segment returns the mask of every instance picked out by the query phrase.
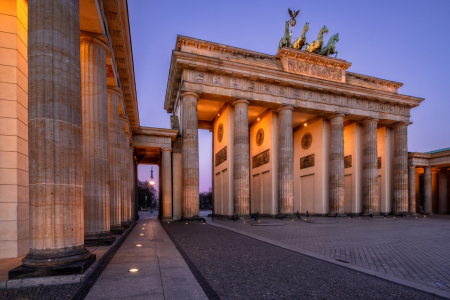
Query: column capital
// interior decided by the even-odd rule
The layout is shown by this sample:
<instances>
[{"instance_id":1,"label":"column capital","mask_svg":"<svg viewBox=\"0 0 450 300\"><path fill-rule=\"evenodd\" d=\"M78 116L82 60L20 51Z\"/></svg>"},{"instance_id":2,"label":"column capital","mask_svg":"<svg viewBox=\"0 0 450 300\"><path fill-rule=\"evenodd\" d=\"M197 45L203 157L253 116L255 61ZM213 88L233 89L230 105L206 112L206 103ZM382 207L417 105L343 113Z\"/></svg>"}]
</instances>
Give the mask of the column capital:
<instances>
[{"instance_id":1,"label":"column capital","mask_svg":"<svg viewBox=\"0 0 450 300\"><path fill-rule=\"evenodd\" d=\"M101 40L95 37L87 35L81 35L80 38L80 45L85 44L94 44L99 46L104 49L107 54L109 54L110 51L108 45Z\"/></svg>"},{"instance_id":2,"label":"column capital","mask_svg":"<svg viewBox=\"0 0 450 300\"><path fill-rule=\"evenodd\" d=\"M366 119L365 119L361 122L362 124L371 123L375 122L378 123L379 119L372 118L368 118Z\"/></svg>"},{"instance_id":3,"label":"column capital","mask_svg":"<svg viewBox=\"0 0 450 300\"><path fill-rule=\"evenodd\" d=\"M192 96L196 98L198 100L200 97L200 95L196 93L192 92L183 92L181 95L182 98L186 96Z\"/></svg>"},{"instance_id":4,"label":"column capital","mask_svg":"<svg viewBox=\"0 0 450 300\"><path fill-rule=\"evenodd\" d=\"M330 120L335 118L340 117L344 118L345 116L345 114L341 113L336 113L331 115L327 118Z\"/></svg>"},{"instance_id":5,"label":"column capital","mask_svg":"<svg viewBox=\"0 0 450 300\"><path fill-rule=\"evenodd\" d=\"M391 127L393 128L400 127L406 127L412 123L406 122L399 122L395 124Z\"/></svg>"},{"instance_id":6,"label":"column capital","mask_svg":"<svg viewBox=\"0 0 450 300\"><path fill-rule=\"evenodd\" d=\"M108 87L107 89L107 93L110 94L114 94L118 96L120 98L122 96L120 92L121 91L118 91L115 89L111 87Z\"/></svg>"},{"instance_id":7,"label":"column capital","mask_svg":"<svg viewBox=\"0 0 450 300\"><path fill-rule=\"evenodd\" d=\"M172 152L172 148L161 148L161 152Z\"/></svg>"},{"instance_id":8,"label":"column capital","mask_svg":"<svg viewBox=\"0 0 450 300\"><path fill-rule=\"evenodd\" d=\"M282 111L287 109L293 111L294 109L292 106L284 105L282 106L281 106L276 110L278 113Z\"/></svg>"},{"instance_id":9,"label":"column capital","mask_svg":"<svg viewBox=\"0 0 450 300\"><path fill-rule=\"evenodd\" d=\"M246 100L240 99L237 100L235 100L232 102L232 106L233 106L238 103L246 103L248 107L250 104L250 102Z\"/></svg>"}]
</instances>

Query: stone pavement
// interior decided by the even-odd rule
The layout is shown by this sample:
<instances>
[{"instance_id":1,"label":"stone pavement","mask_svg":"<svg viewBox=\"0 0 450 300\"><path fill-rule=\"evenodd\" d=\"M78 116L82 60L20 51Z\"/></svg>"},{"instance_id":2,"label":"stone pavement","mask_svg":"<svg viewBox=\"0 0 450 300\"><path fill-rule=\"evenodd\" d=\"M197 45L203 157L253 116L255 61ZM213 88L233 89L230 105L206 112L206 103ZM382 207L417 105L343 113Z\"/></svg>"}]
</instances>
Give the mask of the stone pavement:
<instances>
[{"instance_id":1,"label":"stone pavement","mask_svg":"<svg viewBox=\"0 0 450 300\"><path fill-rule=\"evenodd\" d=\"M136 226L94 285L85 299L89 300L100 299L131 299L135 300L144 299L208 299L185 262L161 226L155 214L152 215L148 212L140 212L140 218ZM137 267L138 272L129 272L129 270Z\"/></svg>"},{"instance_id":2,"label":"stone pavement","mask_svg":"<svg viewBox=\"0 0 450 300\"><path fill-rule=\"evenodd\" d=\"M162 224L187 262L209 299L344 299L418 299L423 300L444 298L360 272L289 250L221 228L207 224L171 222Z\"/></svg>"},{"instance_id":3,"label":"stone pavement","mask_svg":"<svg viewBox=\"0 0 450 300\"><path fill-rule=\"evenodd\" d=\"M252 226L257 222L253 221L244 223L217 219L212 223L210 217L207 222L227 227L242 233L260 237L267 241L297 249L302 253L308 253L342 262L394 278L398 278L416 284L440 289L446 292L450 292L450 216L438 216L411 218L392 217L382 218L339 218L337 223L327 223L337 219L322 217L314 217L306 218L302 216L303 220L294 221L265 218L261 218L259 225L269 225L273 223L284 223L284 226Z\"/></svg>"}]
</instances>

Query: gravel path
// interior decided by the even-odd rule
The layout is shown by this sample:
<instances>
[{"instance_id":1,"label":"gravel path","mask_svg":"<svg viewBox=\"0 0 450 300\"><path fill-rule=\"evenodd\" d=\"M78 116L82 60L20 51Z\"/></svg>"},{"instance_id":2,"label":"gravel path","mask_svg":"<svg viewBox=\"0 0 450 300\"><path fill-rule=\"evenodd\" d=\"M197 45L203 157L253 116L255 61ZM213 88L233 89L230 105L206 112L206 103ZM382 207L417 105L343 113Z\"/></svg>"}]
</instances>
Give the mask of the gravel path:
<instances>
[{"instance_id":1,"label":"gravel path","mask_svg":"<svg viewBox=\"0 0 450 300\"><path fill-rule=\"evenodd\" d=\"M173 222L163 224L163 226L179 250L207 295L211 299L422 299L444 299L423 292L352 270L325 262L244 236L227 230L199 223L188 223Z\"/></svg>"}]
</instances>

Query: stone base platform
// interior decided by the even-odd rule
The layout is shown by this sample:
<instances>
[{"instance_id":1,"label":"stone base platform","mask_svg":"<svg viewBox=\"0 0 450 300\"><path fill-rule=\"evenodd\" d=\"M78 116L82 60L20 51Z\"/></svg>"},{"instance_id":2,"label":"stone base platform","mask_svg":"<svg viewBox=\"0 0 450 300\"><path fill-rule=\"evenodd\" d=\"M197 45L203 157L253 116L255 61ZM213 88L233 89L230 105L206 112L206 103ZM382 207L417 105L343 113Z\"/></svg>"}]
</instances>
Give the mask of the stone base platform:
<instances>
[{"instance_id":1,"label":"stone base platform","mask_svg":"<svg viewBox=\"0 0 450 300\"><path fill-rule=\"evenodd\" d=\"M91 254L87 259L74 262L58 266L38 268L35 268L22 265L11 270L10 270L8 274L9 280L34 278L43 277L61 276L70 275L76 275L83 274L96 260L96 254Z\"/></svg>"}]
</instances>

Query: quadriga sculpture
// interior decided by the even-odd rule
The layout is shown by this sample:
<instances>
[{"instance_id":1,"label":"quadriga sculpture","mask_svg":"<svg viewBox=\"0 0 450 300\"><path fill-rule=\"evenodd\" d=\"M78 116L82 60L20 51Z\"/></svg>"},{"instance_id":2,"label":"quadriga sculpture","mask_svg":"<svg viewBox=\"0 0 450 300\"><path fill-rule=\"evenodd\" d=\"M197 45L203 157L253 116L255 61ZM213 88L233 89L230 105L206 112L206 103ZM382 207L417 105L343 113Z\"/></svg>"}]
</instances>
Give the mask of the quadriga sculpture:
<instances>
[{"instance_id":1,"label":"quadriga sculpture","mask_svg":"<svg viewBox=\"0 0 450 300\"><path fill-rule=\"evenodd\" d=\"M335 58L337 58L338 51L335 51L335 44L338 40L339 42L339 35L338 33L332 36L331 36L327 44L319 53L321 55L330 56L328 55L336 54Z\"/></svg>"},{"instance_id":2,"label":"quadriga sculpture","mask_svg":"<svg viewBox=\"0 0 450 300\"><path fill-rule=\"evenodd\" d=\"M283 47L291 47L291 36L289 32L289 21L286 21L285 28L285 33L283 37L284 38L281 38L278 49L279 50Z\"/></svg>"},{"instance_id":3,"label":"quadriga sculpture","mask_svg":"<svg viewBox=\"0 0 450 300\"><path fill-rule=\"evenodd\" d=\"M309 30L309 24L307 21L303 28L302 32L299 38L294 42L292 47L295 49L301 50L306 44L306 34Z\"/></svg>"},{"instance_id":4,"label":"quadriga sculpture","mask_svg":"<svg viewBox=\"0 0 450 300\"><path fill-rule=\"evenodd\" d=\"M318 53L322 50L323 42L323 38L326 33L328 33L328 30L326 26L323 26L318 35L316 40L309 45L306 49L306 51L313 53Z\"/></svg>"}]
</instances>

